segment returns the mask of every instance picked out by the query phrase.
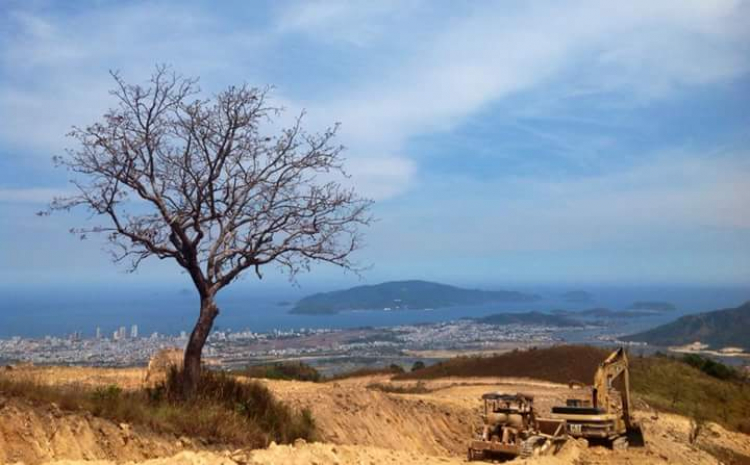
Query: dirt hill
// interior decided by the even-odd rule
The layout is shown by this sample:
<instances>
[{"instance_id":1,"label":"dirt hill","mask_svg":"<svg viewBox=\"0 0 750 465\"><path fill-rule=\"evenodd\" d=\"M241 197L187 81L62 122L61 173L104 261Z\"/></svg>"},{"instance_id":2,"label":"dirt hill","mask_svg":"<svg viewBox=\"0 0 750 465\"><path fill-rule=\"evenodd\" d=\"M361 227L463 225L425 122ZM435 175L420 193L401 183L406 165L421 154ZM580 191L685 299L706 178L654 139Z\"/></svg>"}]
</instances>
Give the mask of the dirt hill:
<instances>
[{"instance_id":1,"label":"dirt hill","mask_svg":"<svg viewBox=\"0 0 750 465\"><path fill-rule=\"evenodd\" d=\"M126 424L119 424L89 415L75 414L63 411L55 405L35 406L17 399L8 399L0 396L0 464L22 462L29 464L41 463L60 458L93 460L94 459L117 459L138 460L172 455L193 443L189 440L157 435L141 429L137 430Z\"/></svg>"},{"instance_id":2,"label":"dirt hill","mask_svg":"<svg viewBox=\"0 0 750 465\"><path fill-rule=\"evenodd\" d=\"M415 385L415 381L395 380L382 375L322 383L287 381L265 381L278 397L289 403L310 408L318 424L321 443L277 446L255 451L209 450L198 442L180 441L175 437L159 436L91 417L59 412L52 408L33 407L9 398L0 410L0 462L12 463L21 460L30 465L52 460L62 463L140 463L158 465L169 463L219 465L247 464L264 465L297 464L301 465L396 464L463 464L466 443L472 423L478 420L481 394L488 391L525 392L534 395L541 415L546 415L552 405L559 403L572 393L565 384L510 378L447 378L424 381L421 394L400 394L382 391L383 386L407 387ZM561 455L516 462L530 465L559 464L662 464L669 463L692 464L750 463L750 437L709 423L693 445L689 440L691 421L678 415L656 412L647 408L636 413L637 419L643 424L646 440L645 448L614 451L600 447L587 448L571 440ZM52 370L61 379L75 378L75 368ZM122 381L125 385L143 377L142 373L125 372ZM40 367L33 376L53 383L55 378ZM98 378L86 370L88 383L96 385Z\"/></svg>"}]
</instances>

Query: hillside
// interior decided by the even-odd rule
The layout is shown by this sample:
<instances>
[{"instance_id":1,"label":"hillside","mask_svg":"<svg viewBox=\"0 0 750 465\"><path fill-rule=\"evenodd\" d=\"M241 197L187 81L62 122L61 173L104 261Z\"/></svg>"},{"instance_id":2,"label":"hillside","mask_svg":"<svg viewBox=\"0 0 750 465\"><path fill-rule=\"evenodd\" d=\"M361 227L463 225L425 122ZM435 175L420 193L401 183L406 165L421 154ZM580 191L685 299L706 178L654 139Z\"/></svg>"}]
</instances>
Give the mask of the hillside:
<instances>
[{"instance_id":1,"label":"hillside","mask_svg":"<svg viewBox=\"0 0 750 465\"><path fill-rule=\"evenodd\" d=\"M491 291L468 289L426 281L410 280L412 281L395 281L372 285L358 286L345 290L314 294L299 300L289 313L298 314L334 314L342 311L355 310L399 310L437 308L464 305L475 305L505 302L528 302L539 300L538 296L512 291Z\"/></svg>"},{"instance_id":2,"label":"hillside","mask_svg":"<svg viewBox=\"0 0 750 465\"><path fill-rule=\"evenodd\" d=\"M630 355L630 376L631 388L639 398L656 409L716 422L728 428L750 434L750 426L746 412L750 411L750 393L747 382L717 379L678 359L663 357L640 357ZM484 378L507 377L530 378L559 383L565 383L574 380L590 384L601 361L610 353L609 349L587 346L556 346L547 348L519 351L488 357L458 357L412 372L395 376L400 380L429 380L461 378Z\"/></svg>"},{"instance_id":3,"label":"hillside","mask_svg":"<svg viewBox=\"0 0 750 465\"><path fill-rule=\"evenodd\" d=\"M624 340L642 342L660 346L671 346L688 344L698 341L709 345L715 349L731 346L750 350L750 301L736 308L726 309L684 316L672 322L647 331L622 338Z\"/></svg>"},{"instance_id":4,"label":"hillside","mask_svg":"<svg viewBox=\"0 0 750 465\"><path fill-rule=\"evenodd\" d=\"M316 442L296 441L288 445L271 444L266 448L208 442L201 436L156 435L145 426L114 422L99 417L100 413L68 411L64 406L39 401L30 406L25 392L0 392L0 464L21 462L31 465L51 462L60 465L113 465L123 463L151 465L265 465L456 464L465 463L466 441L480 420L481 395L489 391L522 392L533 396L540 415L548 416L551 407L581 393L566 385L516 377L461 377L423 380L419 393L409 394L416 382L391 379L391 375L374 375L321 383L267 380L262 383L281 400L297 409L310 409L319 433ZM652 464L675 463L696 465L750 463L750 443L746 435L728 430L714 423L707 423L699 439L693 442L688 439L695 422L681 415L667 413L660 407L664 401L671 405L673 396L648 398L648 407L636 398L636 418L645 431L646 447L617 451L601 447L589 447L571 439L557 455L513 461L521 465L604 464ZM658 386L689 388L696 379L703 384L699 398L688 392L678 399L677 407L697 402L717 416L742 414L742 409L729 411L716 407L721 397L737 395L737 391L721 390L730 385L707 378L684 363L685 373L676 378L674 369L661 370L677 362L666 359L654 359L658 370L645 375L634 369L635 382L659 376ZM96 369L29 367L11 371L14 377L27 377L58 388L60 382L82 379L75 387L103 388L118 380L125 386L136 386L144 377L143 371L129 370L116 377L113 371L105 377L96 376ZM524 362L542 355L541 373L555 373L547 368L551 365L560 365L575 372L579 361L576 357L588 352L596 356L602 349L563 346L550 351L544 350L530 351L524 356L514 353L499 357ZM381 389L385 384L400 389L403 394ZM591 369L597 362L592 359L585 363ZM206 421L200 414L195 421Z\"/></svg>"},{"instance_id":5,"label":"hillside","mask_svg":"<svg viewBox=\"0 0 750 465\"><path fill-rule=\"evenodd\" d=\"M582 327L583 323L564 316L543 313L533 311L535 312L513 313L507 313L495 314L475 319L476 322L495 325L535 325L559 327Z\"/></svg>"},{"instance_id":6,"label":"hillside","mask_svg":"<svg viewBox=\"0 0 750 465\"><path fill-rule=\"evenodd\" d=\"M509 352L505 354L489 357L458 357L444 361L417 371L399 375L396 379L433 379L447 377L509 377L532 378L559 383L567 383L571 380L590 382L599 364L609 352L604 349L587 346L579 346L569 345Z\"/></svg>"}]
</instances>

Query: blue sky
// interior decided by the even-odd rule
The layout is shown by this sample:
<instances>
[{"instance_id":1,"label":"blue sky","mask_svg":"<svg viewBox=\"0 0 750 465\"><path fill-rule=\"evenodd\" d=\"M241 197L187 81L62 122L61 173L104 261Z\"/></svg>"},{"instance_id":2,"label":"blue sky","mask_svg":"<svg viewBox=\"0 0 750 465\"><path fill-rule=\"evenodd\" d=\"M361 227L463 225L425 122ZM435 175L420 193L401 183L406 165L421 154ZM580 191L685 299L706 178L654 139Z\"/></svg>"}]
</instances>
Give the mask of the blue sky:
<instances>
[{"instance_id":1,"label":"blue sky","mask_svg":"<svg viewBox=\"0 0 750 465\"><path fill-rule=\"evenodd\" d=\"M373 267L364 274L365 282L416 277L459 283L536 284L650 284L745 285L750 277L750 25L750 2L725 0L599 2L302 1L298 2L92 1L68 2L0 0L0 279L6 283L116 283L124 285L185 280L171 264L152 261L131 277L111 264L97 239L81 242L66 233L71 226L87 221L85 212L41 218L34 216L54 194L68 192L67 173L52 168L51 157L74 145L64 137L71 125L92 123L111 103L109 69L119 70L128 81L145 81L156 63L168 63L183 74L199 76L207 96L231 84L275 85L274 102L287 108L286 119L306 108L310 130L341 122L340 141L347 146L347 167L359 192L375 199L378 222L366 231L368 245L358 256ZM322 266L299 283L354 283L357 278ZM271 283L284 283L284 277L271 274Z\"/></svg>"}]
</instances>

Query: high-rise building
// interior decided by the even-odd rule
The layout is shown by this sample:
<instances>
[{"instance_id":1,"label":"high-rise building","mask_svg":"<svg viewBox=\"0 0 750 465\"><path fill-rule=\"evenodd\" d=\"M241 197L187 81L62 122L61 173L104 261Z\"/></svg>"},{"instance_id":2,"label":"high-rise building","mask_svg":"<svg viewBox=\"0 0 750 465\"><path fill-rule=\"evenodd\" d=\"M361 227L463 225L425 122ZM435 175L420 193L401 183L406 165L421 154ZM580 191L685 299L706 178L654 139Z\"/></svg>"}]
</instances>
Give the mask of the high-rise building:
<instances>
[{"instance_id":1,"label":"high-rise building","mask_svg":"<svg viewBox=\"0 0 750 465\"><path fill-rule=\"evenodd\" d=\"M130 335L130 337L134 339L137 338L138 338L138 325L132 325Z\"/></svg>"},{"instance_id":2,"label":"high-rise building","mask_svg":"<svg viewBox=\"0 0 750 465\"><path fill-rule=\"evenodd\" d=\"M102 338L101 328L99 327L97 327L96 330L96 339L98 340Z\"/></svg>"},{"instance_id":3,"label":"high-rise building","mask_svg":"<svg viewBox=\"0 0 750 465\"><path fill-rule=\"evenodd\" d=\"M125 326L121 326L119 329L119 335L118 339L123 340L127 338L127 330Z\"/></svg>"}]
</instances>

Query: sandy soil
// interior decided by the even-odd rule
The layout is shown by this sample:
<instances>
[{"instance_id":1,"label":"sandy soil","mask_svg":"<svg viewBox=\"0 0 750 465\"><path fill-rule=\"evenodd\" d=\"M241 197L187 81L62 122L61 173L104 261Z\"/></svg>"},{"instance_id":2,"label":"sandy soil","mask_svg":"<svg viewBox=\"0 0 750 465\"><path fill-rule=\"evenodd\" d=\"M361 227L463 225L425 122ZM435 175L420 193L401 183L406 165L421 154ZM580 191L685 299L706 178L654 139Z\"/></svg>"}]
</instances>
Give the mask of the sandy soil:
<instances>
[{"instance_id":1,"label":"sandy soil","mask_svg":"<svg viewBox=\"0 0 750 465\"><path fill-rule=\"evenodd\" d=\"M427 394L395 394L369 388L372 383L414 384L414 382L392 382L388 376L381 375L324 383L311 383L291 381L263 381L266 385L282 399L294 406L311 408L319 428L321 443L275 446L266 450L213 452L192 450L190 444L137 431L124 431L120 426L97 419L31 410L13 402L0 409L0 463L24 460L29 465L55 459L94 460L110 460L115 462L86 462L107 464L128 462L155 464L305 464L463 464L472 425L479 422L480 396L487 391L522 392L533 395L540 415L547 415L550 407L573 395L586 395L562 385L526 379L449 378L424 382ZM636 416L643 426L646 446L625 451L614 451L601 447L587 447L576 441L569 441L557 456L514 461L513 463L533 465L580 464L697 464L742 463L743 458L750 460L750 436L727 431L715 424L709 424L694 445L689 443L690 421L682 416L639 410ZM65 381L92 385L117 383L131 388L143 380L143 370L56 369L31 369L37 378L53 383ZM154 457L162 457L155 461L143 461Z\"/></svg>"},{"instance_id":2,"label":"sandy soil","mask_svg":"<svg viewBox=\"0 0 750 465\"><path fill-rule=\"evenodd\" d=\"M171 455L192 445L193 441L184 438L180 441L173 437L160 436L141 429L135 429L126 424L118 424L89 415L70 414L62 411L53 404L43 407L37 407L18 400L0 398L0 464L21 462L33 464L61 458L94 460L99 459L124 458L131 460L140 460Z\"/></svg>"}]
</instances>

